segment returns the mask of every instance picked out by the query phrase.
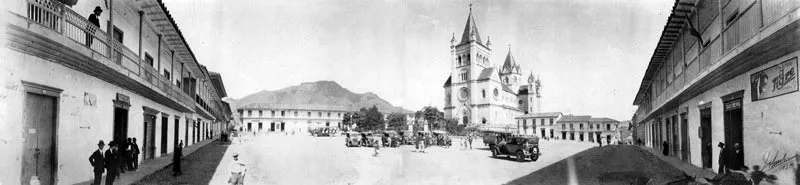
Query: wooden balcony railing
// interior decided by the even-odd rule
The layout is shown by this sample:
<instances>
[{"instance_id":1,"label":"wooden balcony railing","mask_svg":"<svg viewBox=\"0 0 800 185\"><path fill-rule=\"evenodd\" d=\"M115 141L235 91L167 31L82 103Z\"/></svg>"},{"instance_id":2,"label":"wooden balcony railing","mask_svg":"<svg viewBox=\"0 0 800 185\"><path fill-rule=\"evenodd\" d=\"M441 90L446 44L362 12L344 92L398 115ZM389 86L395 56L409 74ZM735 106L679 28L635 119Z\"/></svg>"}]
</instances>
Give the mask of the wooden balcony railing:
<instances>
[{"instance_id":1,"label":"wooden balcony railing","mask_svg":"<svg viewBox=\"0 0 800 185\"><path fill-rule=\"evenodd\" d=\"M174 84L168 79L160 74L156 69L148 65L144 65L139 56L121 43L111 38L110 35L91 23L85 18L59 2L54 0L23 0L26 7L20 11L25 11L25 17L31 22L39 24L56 32L62 36L78 43L98 54L123 67L130 73L140 77L149 83L154 90L159 90L169 97L188 106L193 106L194 102L190 96ZM23 12L14 12L22 15ZM101 62L96 65L103 65Z\"/></svg>"}]
</instances>

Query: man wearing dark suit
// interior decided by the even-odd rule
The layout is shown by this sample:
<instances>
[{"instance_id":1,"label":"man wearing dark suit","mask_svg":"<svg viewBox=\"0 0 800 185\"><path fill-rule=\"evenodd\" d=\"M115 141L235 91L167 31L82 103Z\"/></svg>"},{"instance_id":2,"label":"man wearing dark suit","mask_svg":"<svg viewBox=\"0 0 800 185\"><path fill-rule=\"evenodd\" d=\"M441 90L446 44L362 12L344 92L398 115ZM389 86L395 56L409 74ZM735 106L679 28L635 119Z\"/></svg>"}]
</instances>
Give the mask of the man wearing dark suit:
<instances>
[{"instance_id":1,"label":"man wearing dark suit","mask_svg":"<svg viewBox=\"0 0 800 185\"><path fill-rule=\"evenodd\" d=\"M111 141L109 144L110 149L106 151L105 154L104 158L105 162L105 166L107 173L106 181L106 185L113 185L114 180L115 180L118 175L120 167L119 160L120 155L118 151L117 150L117 145L115 141Z\"/></svg>"},{"instance_id":2,"label":"man wearing dark suit","mask_svg":"<svg viewBox=\"0 0 800 185\"><path fill-rule=\"evenodd\" d=\"M134 136L134 138L132 138L132 142L130 147L131 151L130 150L131 154L132 162L131 162L133 165L133 169L136 170L138 169L138 155L140 154L140 150L138 144L137 145L137 140Z\"/></svg>"},{"instance_id":3,"label":"man wearing dark suit","mask_svg":"<svg viewBox=\"0 0 800 185\"><path fill-rule=\"evenodd\" d=\"M100 185L102 179L102 175L104 172L104 162L105 164L104 156L102 151L104 147L104 143L101 139L98 144L98 149L92 153L89 159L90 164L93 166L95 176L92 185Z\"/></svg>"}]
</instances>

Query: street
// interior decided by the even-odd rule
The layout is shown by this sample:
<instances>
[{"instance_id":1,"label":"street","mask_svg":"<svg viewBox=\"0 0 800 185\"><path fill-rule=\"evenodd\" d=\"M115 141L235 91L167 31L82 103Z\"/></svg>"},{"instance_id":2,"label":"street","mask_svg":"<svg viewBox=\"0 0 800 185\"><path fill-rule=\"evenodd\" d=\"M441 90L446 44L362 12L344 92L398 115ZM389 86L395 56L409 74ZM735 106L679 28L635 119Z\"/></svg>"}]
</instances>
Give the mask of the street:
<instances>
[{"instance_id":1,"label":"street","mask_svg":"<svg viewBox=\"0 0 800 185\"><path fill-rule=\"evenodd\" d=\"M249 171L244 184L502 184L547 166L563 159L568 156L594 146L592 144L553 140L540 142L543 155L537 161L520 163L512 160L491 158L490 153L480 140L474 141L474 150L464 150L458 145L448 148L434 146L427 149L425 153L414 152L414 147L409 145L396 148L382 148L379 157L373 157L374 148L348 148L344 146L344 137L323 137L268 135L253 138L241 144L230 145L208 184L225 184L228 178L227 168L232 159L232 153L239 152L241 160L248 164Z\"/></svg>"}]
</instances>

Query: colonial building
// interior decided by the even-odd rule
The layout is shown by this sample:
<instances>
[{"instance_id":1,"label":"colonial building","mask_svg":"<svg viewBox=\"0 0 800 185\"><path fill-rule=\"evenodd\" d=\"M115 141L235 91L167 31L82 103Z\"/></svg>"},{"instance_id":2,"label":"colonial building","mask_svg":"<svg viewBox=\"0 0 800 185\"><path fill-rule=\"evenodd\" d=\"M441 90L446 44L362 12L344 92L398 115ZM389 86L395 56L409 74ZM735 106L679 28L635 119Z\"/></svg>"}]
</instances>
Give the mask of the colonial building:
<instances>
[{"instance_id":1,"label":"colonial building","mask_svg":"<svg viewBox=\"0 0 800 185\"><path fill-rule=\"evenodd\" d=\"M28 184L37 178L41 184L69 184L84 183L92 180L94 175L87 160L88 156L97 149L98 141L102 140L107 144L113 140L119 142L135 137L141 150L140 162L168 156L180 141L190 146L218 135L229 119L230 112L220 98L227 96L220 75L209 71L198 62L166 7L158 0L119 1L82 0L69 7L56 0L12 0L4 3L2 39L0 73L3 88L0 92L0 128L0 146L4 151L0 153L0 184ZM87 19L96 7L102 8L98 27Z\"/></svg>"},{"instance_id":2,"label":"colonial building","mask_svg":"<svg viewBox=\"0 0 800 185\"><path fill-rule=\"evenodd\" d=\"M555 129L559 125L555 124L563 115L561 112L550 112L548 113L530 113L516 118L517 120L517 127L519 131L518 134L529 135L535 135L541 138L554 138L556 134Z\"/></svg>"},{"instance_id":3,"label":"colonial building","mask_svg":"<svg viewBox=\"0 0 800 185\"><path fill-rule=\"evenodd\" d=\"M341 128L343 117L347 110L346 108L341 106L325 105L286 104L278 104L254 103L236 109L241 116L241 121L243 130L253 132L284 132L307 133L309 129L318 128Z\"/></svg>"},{"instance_id":4,"label":"colonial building","mask_svg":"<svg viewBox=\"0 0 800 185\"><path fill-rule=\"evenodd\" d=\"M617 132L619 121L608 118L593 118L590 116L580 116L566 115L561 117L557 122L557 126L555 127L556 139L580 141L585 142L603 142L603 144L612 143L616 143L619 138L619 133Z\"/></svg>"},{"instance_id":5,"label":"colonial building","mask_svg":"<svg viewBox=\"0 0 800 185\"><path fill-rule=\"evenodd\" d=\"M513 56L510 45L504 62L501 66L495 66L491 59L493 53L491 42L488 37L484 43L479 33L475 20L470 9L465 27L459 42L456 41L455 34L451 40L451 62L450 75L445 81L444 87L445 99L445 117L458 120L459 124L474 125L480 125L484 128L495 126L503 127L507 126L514 127L515 118L524 114L538 111L541 85L538 79L532 73L528 75L526 80L522 73L522 69Z\"/></svg>"},{"instance_id":6,"label":"colonial building","mask_svg":"<svg viewBox=\"0 0 800 185\"><path fill-rule=\"evenodd\" d=\"M680 0L675 2L674 7L646 70L633 104L638 106L634 119L633 127L637 130L637 139L643 140L645 145L661 151L663 143L669 145L668 154L699 167L718 169L720 148L716 147L719 142L729 146L740 145L744 155L729 157L726 164L742 164L748 167L760 166L764 173L778 175L779 184L793 184L795 169L784 167L797 161L783 159L797 156L800 131L796 124L800 122L798 84L797 67L800 54L800 20L800 1L790 0L738 0L712 1Z\"/></svg>"}]
</instances>

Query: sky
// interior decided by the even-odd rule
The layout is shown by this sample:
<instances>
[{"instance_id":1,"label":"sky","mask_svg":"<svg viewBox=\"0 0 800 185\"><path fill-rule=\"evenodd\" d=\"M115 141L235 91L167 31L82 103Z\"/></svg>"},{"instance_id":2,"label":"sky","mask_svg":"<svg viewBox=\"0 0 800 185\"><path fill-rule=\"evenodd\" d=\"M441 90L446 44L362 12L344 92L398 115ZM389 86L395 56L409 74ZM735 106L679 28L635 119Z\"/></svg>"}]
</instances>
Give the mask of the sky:
<instances>
[{"instance_id":1,"label":"sky","mask_svg":"<svg viewBox=\"0 0 800 185\"><path fill-rule=\"evenodd\" d=\"M532 72L540 77L542 84L542 111L629 120L636 108L632 103L652 53L674 2L667 0L549 0L536 1L506 0L374 0L364 1L342 0L297 0L275 1L251 0L170 0L165 3L200 63L207 66L209 70L221 73L229 97L237 99L262 90L275 90L305 82L331 80L356 93L372 92L393 104L411 110L418 110L425 106L434 106L441 109L444 103L444 82L450 74L450 40L454 33L459 40L467 19L470 4L482 40L491 39L493 53L490 59L495 66L501 66L510 47L525 76Z\"/></svg>"}]
</instances>

